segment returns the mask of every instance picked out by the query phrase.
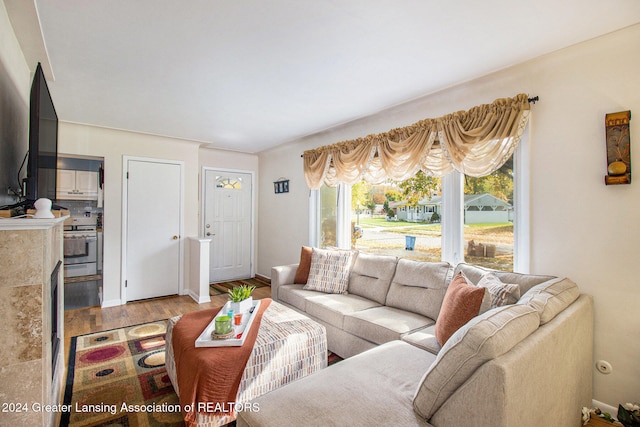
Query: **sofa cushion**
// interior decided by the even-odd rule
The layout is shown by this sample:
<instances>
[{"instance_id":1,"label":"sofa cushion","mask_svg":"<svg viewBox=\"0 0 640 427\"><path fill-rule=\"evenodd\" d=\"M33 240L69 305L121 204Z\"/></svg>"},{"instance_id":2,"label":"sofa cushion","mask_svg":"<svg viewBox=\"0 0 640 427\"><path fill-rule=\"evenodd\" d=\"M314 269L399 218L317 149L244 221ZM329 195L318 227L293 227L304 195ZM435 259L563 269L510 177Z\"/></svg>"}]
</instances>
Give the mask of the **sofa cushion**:
<instances>
[{"instance_id":1,"label":"sofa cushion","mask_svg":"<svg viewBox=\"0 0 640 427\"><path fill-rule=\"evenodd\" d=\"M347 332L374 343L379 344L400 339L403 335L422 328L434 323L434 321L421 315L390 307L382 306L354 312L345 316L343 330Z\"/></svg>"},{"instance_id":2,"label":"sofa cushion","mask_svg":"<svg viewBox=\"0 0 640 427\"><path fill-rule=\"evenodd\" d=\"M476 285L477 286L486 288L490 296L490 305L489 309L491 309L502 306L516 303L519 299L521 297L519 284L503 283L492 271L484 275Z\"/></svg>"},{"instance_id":3,"label":"sofa cushion","mask_svg":"<svg viewBox=\"0 0 640 427\"><path fill-rule=\"evenodd\" d=\"M442 347L439 343L435 335L435 324L403 336L401 339L406 342L412 345L427 351L435 355L439 353Z\"/></svg>"},{"instance_id":4,"label":"sofa cushion","mask_svg":"<svg viewBox=\"0 0 640 427\"><path fill-rule=\"evenodd\" d=\"M540 317L540 323L544 324L550 321L558 314L565 309L579 297L579 290L576 284L568 278L562 279L553 279L533 287L517 302L528 305L539 311Z\"/></svg>"},{"instance_id":5,"label":"sofa cushion","mask_svg":"<svg viewBox=\"0 0 640 427\"><path fill-rule=\"evenodd\" d=\"M468 284L465 279L462 273L458 273L448 286L435 327L435 333L439 343L443 346L450 337L462 326L479 314L480 309L486 289Z\"/></svg>"},{"instance_id":6,"label":"sofa cushion","mask_svg":"<svg viewBox=\"0 0 640 427\"><path fill-rule=\"evenodd\" d=\"M413 405L416 412L428 420L440 407L482 364L507 352L538 328L540 319L537 311L531 307L519 304L496 308L474 318L456 332L445 344L434 362L423 377L414 397Z\"/></svg>"},{"instance_id":7,"label":"sofa cushion","mask_svg":"<svg viewBox=\"0 0 640 427\"><path fill-rule=\"evenodd\" d=\"M349 250L328 250L313 248L310 268L308 280L304 287L305 290L313 290L328 293L334 293L343 294L347 292L349 277L352 261L354 256L354 252Z\"/></svg>"},{"instance_id":8,"label":"sofa cushion","mask_svg":"<svg viewBox=\"0 0 640 427\"><path fill-rule=\"evenodd\" d=\"M239 425L255 426L431 426L412 409L411 402L416 384L424 373L425 367L432 363L436 356L399 341L393 341L347 359L256 398L252 403L259 407L259 411L238 411Z\"/></svg>"},{"instance_id":9,"label":"sofa cushion","mask_svg":"<svg viewBox=\"0 0 640 427\"><path fill-rule=\"evenodd\" d=\"M486 273L491 272L495 274L503 283L508 283L517 284L520 288L520 294L522 295L528 291L531 288L536 285L554 278L554 276L549 276L525 274L510 272L498 271L464 263L460 263L456 265L453 275L455 275L459 272L463 272L464 275L474 283L478 283L480 280Z\"/></svg>"},{"instance_id":10,"label":"sofa cushion","mask_svg":"<svg viewBox=\"0 0 640 427\"><path fill-rule=\"evenodd\" d=\"M318 319L343 330L344 315L379 306L380 304L362 297L355 295L348 294L344 295L334 294L324 294L306 299L306 313Z\"/></svg>"},{"instance_id":11,"label":"sofa cushion","mask_svg":"<svg viewBox=\"0 0 640 427\"><path fill-rule=\"evenodd\" d=\"M306 299L310 297L326 295L324 293L316 291L307 290L303 289L303 285L299 284L294 284L290 285L282 285L278 287L278 300L290 305L302 311L306 311Z\"/></svg>"},{"instance_id":12,"label":"sofa cushion","mask_svg":"<svg viewBox=\"0 0 640 427\"><path fill-rule=\"evenodd\" d=\"M395 273L398 258L393 256L378 255L359 253L352 268L349 280L348 293L361 296L377 302L381 304L385 303L391 280Z\"/></svg>"},{"instance_id":13,"label":"sofa cushion","mask_svg":"<svg viewBox=\"0 0 640 427\"><path fill-rule=\"evenodd\" d=\"M422 262L406 259L400 259L397 264L395 276L393 278L387 297L385 305L416 313L432 319L437 319L451 274L453 270L450 264L446 262Z\"/></svg>"},{"instance_id":14,"label":"sofa cushion","mask_svg":"<svg viewBox=\"0 0 640 427\"><path fill-rule=\"evenodd\" d=\"M311 264L312 248L307 246L302 246L301 251L300 261L296 272L294 280L294 284L306 284L307 282Z\"/></svg>"}]
</instances>

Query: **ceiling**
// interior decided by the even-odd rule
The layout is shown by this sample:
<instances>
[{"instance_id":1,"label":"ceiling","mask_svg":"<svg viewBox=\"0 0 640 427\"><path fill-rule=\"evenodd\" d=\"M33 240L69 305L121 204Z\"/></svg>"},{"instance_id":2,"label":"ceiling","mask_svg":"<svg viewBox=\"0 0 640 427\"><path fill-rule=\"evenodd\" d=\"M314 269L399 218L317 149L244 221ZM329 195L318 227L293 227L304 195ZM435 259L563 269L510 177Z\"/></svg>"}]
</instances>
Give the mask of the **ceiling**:
<instances>
[{"instance_id":1,"label":"ceiling","mask_svg":"<svg viewBox=\"0 0 640 427\"><path fill-rule=\"evenodd\" d=\"M212 147L254 153L360 118L411 100L609 32L640 22L640 0L482 0L269 0L3 0L30 68L43 61L60 120L200 141ZM42 38L36 27L40 23Z\"/></svg>"}]
</instances>

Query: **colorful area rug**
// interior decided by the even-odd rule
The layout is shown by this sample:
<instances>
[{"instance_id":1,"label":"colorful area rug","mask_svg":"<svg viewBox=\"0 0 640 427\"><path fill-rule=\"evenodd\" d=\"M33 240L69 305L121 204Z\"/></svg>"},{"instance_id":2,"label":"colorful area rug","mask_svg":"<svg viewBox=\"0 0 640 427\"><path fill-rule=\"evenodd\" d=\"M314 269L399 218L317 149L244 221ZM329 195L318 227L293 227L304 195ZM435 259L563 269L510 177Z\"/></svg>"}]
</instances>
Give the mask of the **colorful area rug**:
<instances>
[{"instance_id":1,"label":"colorful area rug","mask_svg":"<svg viewBox=\"0 0 640 427\"><path fill-rule=\"evenodd\" d=\"M61 426L184 426L178 400L165 369L165 343L166 321L159 321L145 324L75 337L71 341L66 387L64 398L65 411L61 417Z\"/></svg>"},{"instance_id":2,"label":"colorful area rug","mask_svg":"<svg viewBox=\"0 0 640 427\"><path fill-rule=\"evenodd\" d=\"M171 384L165 368L165 345L166 321L158 321L124 328L78 336L71 339L67 378L63 404L68 410L62 413L60 425L64 427L140 426L151 427L184 426L178 398ZM328 365L333 364L342 360L338 355L328 353Z\"/></svg>"},{"instance_id":3,"label":"colorful area rug","mask_svg":"<svg viewBox=\"0 0 640 427\"><path fill-rule=\"evenodd\" d=\"M234 287L243 285L247 285L254 286L257 288L261 287L270 286L269 282L265 280L258 278L250 278L252 279L247 279L217 283L210 284L210 295L216 295L227 294L228 291Z\"/></svg>"}]
</instances>

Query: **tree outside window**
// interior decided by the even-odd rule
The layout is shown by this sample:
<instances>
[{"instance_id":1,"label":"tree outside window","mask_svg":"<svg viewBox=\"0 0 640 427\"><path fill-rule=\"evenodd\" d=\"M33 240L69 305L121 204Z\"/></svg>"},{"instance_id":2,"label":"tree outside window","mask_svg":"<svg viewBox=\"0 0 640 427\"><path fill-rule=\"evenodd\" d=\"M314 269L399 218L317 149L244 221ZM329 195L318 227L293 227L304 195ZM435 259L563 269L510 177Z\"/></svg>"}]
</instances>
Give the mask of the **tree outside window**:
<instances>
[{"instance_id":1,"label":"tree outside window","mask_svg":"<svg viewBox=\"0 0 640 427\"><path fill-rule=\"evenodd\" d=\"M442 180L419 171L415 176L401 182L390 181L382 185L376 185L360 182L352 186L352 247L367 253L383 254L419 260L442 261ZM464 176L464 213L463 217L464 253L466 262L497 269L511 271L513 267L514 241L513 219L515 214L513 206L514 183L513 176L513 158L490 176L479 178ZM406 250L407 235L416 238L413 251Z\"/></svg>"}]
</instances>

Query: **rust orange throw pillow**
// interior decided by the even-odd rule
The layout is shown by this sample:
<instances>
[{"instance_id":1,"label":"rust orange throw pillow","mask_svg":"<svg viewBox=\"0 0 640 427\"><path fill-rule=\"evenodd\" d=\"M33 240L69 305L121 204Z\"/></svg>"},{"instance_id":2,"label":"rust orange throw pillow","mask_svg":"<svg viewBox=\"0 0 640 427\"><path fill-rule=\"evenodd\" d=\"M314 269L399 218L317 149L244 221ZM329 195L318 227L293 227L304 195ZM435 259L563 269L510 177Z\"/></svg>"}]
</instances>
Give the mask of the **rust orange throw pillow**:
<instances>
[{"instance_id":1,"label":"rust orange throw pillow","mask_svg":"<svg viewBox=\"0 0 640 427\"><path fill-rule=\"evenodd\" d=\"M312 252L312 247L302 246L300 260L298 268L295 275L294 284L307 284L310 269Z\"/></svg>"},{"instance_id":2,"label":"rust orange throw pillow","mask_svg":"<svg viewBox=\"0 0 640 427\"><path fill-rule=\"evenodd\" d=\"M435 331L436 338L441 346L461 327L474 317L478 315L485 291L484 288L469 285L462 274L458 273L449 285L440 311L436 322Z\"/></svg>"}]
</instances>

